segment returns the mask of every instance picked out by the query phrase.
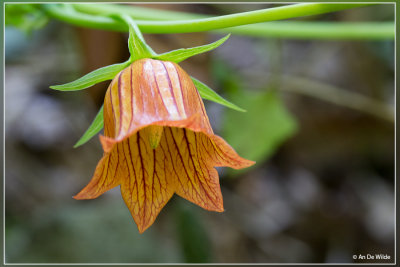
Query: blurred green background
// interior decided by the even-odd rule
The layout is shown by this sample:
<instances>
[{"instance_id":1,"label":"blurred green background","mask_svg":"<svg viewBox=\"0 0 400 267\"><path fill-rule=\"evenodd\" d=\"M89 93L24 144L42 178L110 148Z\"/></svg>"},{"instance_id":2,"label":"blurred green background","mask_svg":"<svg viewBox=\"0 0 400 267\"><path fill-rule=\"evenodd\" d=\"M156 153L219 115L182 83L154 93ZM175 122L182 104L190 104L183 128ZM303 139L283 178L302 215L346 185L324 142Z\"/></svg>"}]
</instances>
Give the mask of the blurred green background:
<instances>
[{"instance_id":1,"label":"blurred green background","mask_svg":"<svg viewBox=\"0 0 400 267\"><path fill-rule=\"evenodd\" d=\"M394 257L394 124L390 116L374 116L369 110L376 107L362 106L363 111L352 109L352 101L346 93L357 93L384 104L382 114L394 107L394 41L334 41L300 40L231 36L225 44L212 52L194 57L180 64L187 72L205 83L229 100L249 111L242 113L205 101L207 111L215 132L224 138L244 157L258 162L253 168L238 171L218 167L226 211L222 213L208 212L176 196L163 208L154 225L140 235L117 187L95 200L79 201L71 199L90 179L102 152L98 137L78 149L71 148L86 129L101 105L108 82L104 82L87 90L69 93L50 90L48 86L68 82L100 67L128 59L127 34L79 28L51 20L48 25L27 35L12 27L5 27L5 250L7 263L88 263L185 262L252 263L321 262L336 263L353 262L352 254L383 253ZM378 5L305 18L311 21L394 21L394 5ZM146 40L158 52L204 44L221 37L210 33L145 35ZM275 6L263 4L158 4L151 7L215 15L225 14Z\"/></svg>"}]
</instances>

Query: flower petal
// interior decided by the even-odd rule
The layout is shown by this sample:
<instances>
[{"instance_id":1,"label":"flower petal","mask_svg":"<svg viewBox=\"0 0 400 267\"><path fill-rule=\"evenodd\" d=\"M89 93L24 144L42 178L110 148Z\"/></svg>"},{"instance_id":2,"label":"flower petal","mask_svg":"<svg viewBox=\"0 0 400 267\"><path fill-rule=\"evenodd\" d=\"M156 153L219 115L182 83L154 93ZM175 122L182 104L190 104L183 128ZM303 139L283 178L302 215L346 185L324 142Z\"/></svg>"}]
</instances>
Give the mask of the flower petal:
<instances>
[{"instance_id":1,"label":"flower petal","mask_svg":"<svg viewBox=\"0 0 400 267\"><path fill-rule=\"evenodd\" d=\"M204 208L204 209L223 212L223 203L217 171L212 166L212 159L208 157L204 153L196 141L196 134L193 132L184 128L172 128L166 127L164 133L168 146L168 150L171 157L170 163L172 164L176 174L175 179L176 193L182 197Z\"/></svg>"},{"instance_id":2,"label":"flower petal","mask_svg":"<svg viewBox=\"0 0 400 267\"><path fill-rule=\"evenodd\" d=\"M118 144L118 145L114 147L114 153L106 153L99 162L97 166L93 177L87 186L80 191L74 198L77 199L91 199L96 198L105 192L113 188L121 183L121 178L126 169L126 165L122 157L122 144Z\"/></svg>"},{"instance_id":3,"label":"flower petal","mask_svg":"<svg viewBox=\"0 0 400 267\"><path fill-rule=\"evenodd\" d=\"M183 121L195 115L199 116L197 123L197 127L201 128L203 131L211 134L212 130L201 99L190 77L177 65L171 62L166 62L149 59L143 59L136 62L121 72L112 82L106 94L104 107L105 127L105 136L120 141L129 136L143 127L161 122L172 121Z\"/></svg>"},{"instance_id":4,"label":"flower petal","mask_svg":"<svg viewBox=\"0 0 400 267\"><path fill-rule=\"evenodd\" d=\"M173 172L172 166L168 162L165 148L166 144L165 137L162 137L160 143L155 150L150 147L149 139L141 131L122 142L124 150L125 159L128 167L127 177L122 179L121 192L124 200L130 211L132 216L138 227L140 233L147 229L154 221L161 210L172 196L174 192L173 178L171 175Z\"/></svg>"},{"instance_id":5,"label":"flower petal","mask_svg":"<svg viewBox=\"0 0 400 267\"><path fill-rule=\"evenodd\" d=\"M211 135L207 141L207 142L203 141L207 146L204 150L209 152L210 155L210 151L213 151L214 166L219 167L230 167L236 169L240 169L249 167L255 164L255 161L248 160L243 158L239 156L233 148L222 138L216 135Z\"/></svg>"}]
</instances>

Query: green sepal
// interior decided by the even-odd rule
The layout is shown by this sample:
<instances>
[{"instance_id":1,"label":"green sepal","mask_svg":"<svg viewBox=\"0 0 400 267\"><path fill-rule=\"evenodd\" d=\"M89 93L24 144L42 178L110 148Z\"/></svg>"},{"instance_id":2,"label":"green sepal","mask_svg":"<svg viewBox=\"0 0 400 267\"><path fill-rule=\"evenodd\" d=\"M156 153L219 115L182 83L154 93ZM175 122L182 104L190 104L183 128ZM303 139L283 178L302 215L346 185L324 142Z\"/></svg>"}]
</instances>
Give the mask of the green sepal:
<instances>
[{"instance_id":1,"label":"green sepal","mask_svg":"<svg viewBox=\"0 0 400 267\"><path fill-rule=\"evenodd\" d=\"M76 148L86 143L87 142L102 129L104 125L103 112L103 106L102 106L97 114L95 118L89 127L78 141L74 146L74 148Z\"/></svg>"},{"instance_id":2,"label":"green sepal","mask_svg":"<svg viewBox=\"0 0 400 267\"><path fill-rule=\"evenodd\" d=\"M121 15L115 15L118 17L122 19L129 27L129 33L128 46L130 54L130 61L133 62L140 59L147 58L151 58L157 55L146 43L141 32L138 27L134 20L129 16L125 14Z\"/></svg>"},{"instance_id":3,"label":"green sepal","mask_svg":"<svg viewBox=\"0 0 400 267\"><path fill-rule=\"evenodd\" d=\"M209 100L225 106L232 109L242 112L246 112L247 111L243 109L225 99L219 95L209 87L195 78L191 77L192 80L200 95L203 99Z\"/></svg>"},{"instance_id":4,"label":"green sepal","mask_svg":"<svg viewBox=\"0 0 400 267\"><path fill-rule=\"evenodd\" d=\"M116 75L130 64L130 62L125 62L123 63L115 64L100 68L72 82L67 83L62 85L58 85L50 86L51 89L63 91L75 91L85 89L93 85L104 81L113 79Z\"/></svg>"},{"instance_id":5,"label":"green sepal","mask_svg":"<svg viewBox=\"0 0 400 267\"><path fill-rule=\"evenodd\" d=\"M189 48L184 48L175 50L158 55L154 57L153 58L161 60L170 61L177 63L178 63L190 57L203 53L207 52L216 48L223 44L230 36L230 34L229 34L224 37L212 43L205 45Z\"/></svg>"}]
</instances>

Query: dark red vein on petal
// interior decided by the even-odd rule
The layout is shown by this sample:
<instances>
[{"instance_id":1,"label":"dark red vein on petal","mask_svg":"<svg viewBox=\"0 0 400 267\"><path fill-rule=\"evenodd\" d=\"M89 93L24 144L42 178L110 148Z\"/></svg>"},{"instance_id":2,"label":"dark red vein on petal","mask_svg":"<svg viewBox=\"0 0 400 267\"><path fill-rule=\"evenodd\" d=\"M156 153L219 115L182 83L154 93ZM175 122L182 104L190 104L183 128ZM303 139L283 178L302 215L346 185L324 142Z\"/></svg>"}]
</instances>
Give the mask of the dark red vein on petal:
<instances>
[{"instance_id":1,"label":"dark red vein on petal","mask_svg":"<svg viewBox=\"0 0 400 267\"><path fill-rule=\"evenodd\" d=\"M120 115L120 119L119 123L120 121L119 130L117 135L118 137L120 133L122 128L122 115L123 111L121 97L121 77L123 72L120 72L118 79L118 93L119 105L120 113L119 111Z\"/></svg>"},{"instance_id":2,"label":"dark red vein on petal","mask_svg":"<svg viewBox=\"0 0 400 267\"><path fill-rule=\"evenodd\" d=\"M107 167L105 172L105 176L104 173L104 168L103 171L98 183L97 189L95 190L96 194L100 191L99 189L104 187L104 184L106 180L108 174L110 161L111 161L111 156L110 154L107 158Z\"/></svg>"},{"instance_id":3,"label":"dark red vein on petal","mask_svg":"<svg viewBox=\"0 0 400 267\"><path fill-rule=\"evenodd\" d=\"M132 79L133 75L133 67L131 64L130 68L131 72L130 70L130 79L131 91L130 89L131 95L131 108L132 114L130 123L128 129L128 133L131 129L131 125L132 126L134 119L134 108L133 101L134 103L133 98L134 98L133 81Z\"/></svg>"},{"instance_id":4,"label":"dark red vein on petal","mask_svg":"<svg viewBox=\"0 0 400 267\"><path fill-rule=\"evenodd\" d=\"M187 108L185 99L183 93L181 79L179 72L175 66L176 65L173 65L178 76L179 85L182 99L183 104L184 108L185 115L187 115L186 112Z\"/></svg>"},{"instance_id":5,"label":"dark red vein on petal","mask_svg":"<svg viewBox=\"0 0 400 267\"><path fill-rule=\"evenodd\" d=\"M200 136L200 140L201 139L199 142L204 149L204 150L210 158L210 159L214 161L214 158L210 153L207 148L205 144L204 145L204 140L206 140L205 142L208 142L209 137L207 136L205 139L204 136ZM197 134L198 133L195 133L195 137Z\"/></svg>"},{"instance_id":6,"label":"dark red vein on petal","mask_svg":"<svg viewBox=\"0 0 400 267\"><path fill-rule=\"evenodd\" d=\"M190 157L189 157L193 165L194 170L197 175L196 175L200 186L201 186L204 191L209 199L210 199L215 206L216 207L218 207L214 201L214 200L210 195L208 191L204 186L198 174L196 173L201 173L201 175L206 181L206 178L201 168L200 167L200 172L196 167L196 166L194 162L193 155L190 146L187 136L186 129L183 129L184 133L184 136ZM209 187L208 184L207 186ZM210 190L211 192L211 187Z\"/></svg>"},{"instance_id":7,"label":"dark red vein on petal","mask_svg":"<svg viewBox=\"0 0 400 267\"><path fill-rule=\"evenodd\" d=\"M169 111L166 104L165 105L164 99L161 93L156 77L153 66L152 68L152 72L154 80L156 87L161 99L164 106L168 114L169 114Z\"/></svg>"},{"instance_id":8,"label":"dark red vein on petal","mask_svg":"<svg viewBox=\"0 0 400 267\"><path fill-rule=\"evenodd\" d=\"M197 195L201 197L201 192L197 191L196 187L194 185L192 179L191 181L191 177L188 172L184 163L183 158L181 154L178 146L176 142L171 128L169 128L171 133L172 139L177 151L182 163L183 169L184 169L186 174L188 178L188 180L192 185L193 189L196 191ZM195 166L194 169L194 175L196 174L195 170Z\"/></svg>"},{"instance_id":9,"label":"dark red vein on petal","mask_svg":"<svg viewBox=\"0 0 400 267\"><path fill-rule=\"evenodd\" d=\"M179 113L180 113L177 104L176 100L175 95L172 84L170 79L169 74L165 65L164 62L160 61L162 64L166 73L166 77L168 81L169 87L170 92L174 102L174 104L178 112ZM180 114L181 116L183 115L181 114Z\"/></svg>"},{"instance_id":10,"label":"dark red vein on petal","mask_svg":"<svg viewBox=\"0 0 400 267\"><path fill-rule=\"evenodd\" d=\"M179 177L175 168L174 161L173 157L168 145L168 142L165 143L167 143L166 148L168 151L168 153L170 157L172 168L179 182L182 186L183 188L183 185L179 178ZM165 156L166 159L166 154L163 148L161 146L161 150L162 149ZM165 162L165 158L164 161L164 171L165 169L165 165L166 167ZM167 179L166 178L166 183L168 183ZM168 136L164 137L167 138L167 137ZM173 138L172 136L171 138Z\"/></svg>"},{"instance_id":11,"label":"dark red vein on petal","mask_svg":"<svg viewBox=\"0 0 400 267\"><path fill-rule=\"evenodd\" d=\"M194 187L191 181L190 181L190 177L186 169L181 155L180 154L179 150L173 136L171 128L168 128L171 136L171 139L173 142L177 151L177 155L180 157L182 165L182 167L185 171L188 178L194 189ZM173 166L173 169L175 173L179 183L180 183L183 190L183 191L187 192L187 191L178 174L175 168ZM172 165L175 166L174 163L175 162L172 158L172 155L168 145L167 144L167 148L171 158Z\"/></svg>"},{"instance_id":12,"label":"dark red vein on petal","mask_svg":"<svg viewBox=\"0 0 400 267\"><path fill-rule=\"evenodd\" d=\"M138 178L136 174L135 165L133 161L133 157L132 156L130 140L132 138L128 138L127 141L128 150L129 154L129 158L132 165L133 175L134 176L133 179L136 186L137 196L137 200L139 200L139 193L137 179ZM131 207L132 205L132 197L133 191L130 185L132 180L131 174L128 166L129 178L129 189L131 197L130 196ZM126 160L127 164L128 164L128 160L125 155Z\"/></svg>"},{"instance_id":13,"label":"dark red vein on petal","mask_svg":"<svg viewBox=\"0 0 400 267\"><path fill-rule=\"evenodd\" d=\"M99 182L95 183L97 184L93 184L89 183L90 187L84 187L88 189L84 191L86 191L86 192L90 191L94 190L92 189L97 185L98 187ZM102 167L101 174L97 177L99 177L98 179L100 180L103 175L105 167L105 164L102 164L101 167ZM96 172L95 170L95 174L96 176Z\"/></svg>"},{"instance_id":14,"label":"dark red vein on petal","mask_svg":"<svg viewBox=\"0 0 400 267\"><path fill-rule=\"evenodd\" d=\"M153 168L152 183L152 189L151 192L152 190L151 198L154 206L154 196L153 191L155 190L154 187L154 177L156 174L156 151L157 150L153 149L153 160L154 158L153 164Z\"/></svg>"},{"instance_id":15,"label":"dark red vein on petal","mask_svg":"<svg viewBox=\"0 0 400 267\"><path fill-rule=\"evenodd\" d=\"M119 148L118 150L119 144L117 144L116 149L117 157L117 161L114 174L113 179L118 179L116 178L117 174L118 168L120 162L119 161Z\"/></svg>"},{"instance_id":16,"label":"dark red vein on petal","mask_svg":"<svg viewBox=\"0 0 400 267\"><path fill-rule=\"evenodd\" d=\"M231 162L235 162L236 165L241 160L238 160L226 153L216 145L214 141L212 141L212 144L214 148L216 153L222 160L226 162L228 158Z\"/></svg>"},{"instance_id":17,"label":"dark red vein on petal","mask_svg":"<svg viewBox=\"0 0 400 267\"><path fill-rule=\"evenodd\" d=\"M112 94L112 90L114 82L112 82L112 85L111 83L109 92L110 96L110 99L112 110L114 121L115 123L116 119L116 115L114 110ZM115 137L114 135L113 138ZM115 129L114 130L115 132ZM115 133L114 134L115 136Z\"/></svg>"},{"instance_id":18,"label":"dark red vein on petal","mask_svg":"<svg viewBox=\"0 0 400 267\"><path fill-rule=\"evenodd\" d=\"M197 136L197 133L193 132L194 137L195 141L196 148L195 148L197 152L199 161L204 167L207 171L208 174L210 178L213 178L212 173L210 173L210 167L207 160L205 160L206 154L205 156L203 152L203 151L200 146L201 146L201 136ZM209 184L210 183L214 184L212 185L217 185L213 180L209 179L210 180L206 181L208 186L211 188ZM219 200L218 194L214 194L217 200L218 198ZM209 152L205 149L206 153L208 153ZM211 155L207 154L209 156ZM212 165L211 168L213 167Z\"/></svg>"},{"instance_id":19,"label":"dark red vein on petal","mask_svg":"<svg viewBox=\"0 0 400 267\"><path fill-rule=\"evenodd\" d=\"M143 162L143 157L141 152L140 143L140 135L138 131L136 141L138 148L139 155L141 166L142 172L143 188L144 192L143 211L143 216L142 221L143 225L142 225L144 228L146 217L146 187L145 170ZM146 172L147 174L147 171ZM138 200L139 202L139 199Z\"/></svg>"},{"instance_id":20,"label":"dark red vein on petal","mask_svg":"<svg viewBox=\"0 0 400 267\"><path fill-rule=\"evenodd\" d=\"M204 116L205 120L209 127L210 130L211 128L211 133L212 131L213 133L212 128L208 119L208 117L206 113L204 105L202 101L202 99L196 87L195 91L197 95L200 102L200 104L203 116Z\"/></svg>"},{"instance_id":21,"label":"dark red vein on petal","mask_svg":"<svg viewBox=\"0 0 400 267\"><path fill-rule=\"evenodd\" d=\"M163 155L162 159L163 157L163 169L165 176L164 175L165 179L164 178L165 182L165 185L163 187L165 191L168 185L168 183L167 176L168 178L166 165L167 157L167 156L163 147L162 148L162 144L160 144L160 148L162 151ZM173 165L171 160L172 167L173 169Z\"/></svg>"}]
</instances>

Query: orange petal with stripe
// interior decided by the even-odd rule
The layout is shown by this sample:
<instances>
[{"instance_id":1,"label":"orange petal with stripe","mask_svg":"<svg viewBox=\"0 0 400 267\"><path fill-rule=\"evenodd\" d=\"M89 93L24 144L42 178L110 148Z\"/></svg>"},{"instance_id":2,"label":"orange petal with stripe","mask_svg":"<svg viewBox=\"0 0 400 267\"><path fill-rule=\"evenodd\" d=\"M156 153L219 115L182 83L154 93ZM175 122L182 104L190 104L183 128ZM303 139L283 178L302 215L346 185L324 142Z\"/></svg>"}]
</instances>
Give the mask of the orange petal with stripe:
<instances>
[{"instance_id":1,"label":"orange petal with stripe","mask_svg":"<svg viewBox=\"0 0 400 267\"><path fill-rule=\"evenodd\" d=\"M149 59L143 59L137 61L119 73L110 84L106 94L104 108L104 136L99 136L105 154L96 168L94 176L88 185L74 197L78 199L95 198L111 188L120 185L123 198L131 213L141 233L151 226L158 214L174 193L208 210L223 212L223 203L218 174L214 167L219 166L226 166L238 169L250 166L255 162L242 158L220 137L214 134L209 122L202 100L190 77L176 63Z\"/></svg>"}]
</instances>

